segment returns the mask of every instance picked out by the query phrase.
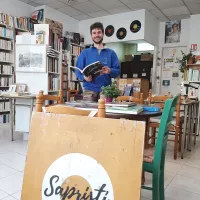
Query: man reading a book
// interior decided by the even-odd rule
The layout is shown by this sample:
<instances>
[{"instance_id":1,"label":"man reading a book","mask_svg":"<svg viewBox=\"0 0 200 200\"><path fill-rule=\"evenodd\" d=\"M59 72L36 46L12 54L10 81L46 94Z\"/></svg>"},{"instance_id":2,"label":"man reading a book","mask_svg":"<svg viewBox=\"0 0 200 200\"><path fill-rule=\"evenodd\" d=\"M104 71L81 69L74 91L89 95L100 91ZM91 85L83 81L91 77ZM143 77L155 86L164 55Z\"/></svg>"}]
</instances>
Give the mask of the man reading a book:
<instances>
[{"instance_id":1,"label":"man reading a book","mask_svg":"<svg viewBox=\"0 0 200 200\"><path fill-rule=\"evenodd\" d=\"M97 76L85 76L78 70L76 70L76 75L78 79L83 81L83 99L85 100L94 101L98 101L100 94L102 85L103 86L107 86L111 84L111 78L115 78L119 76L120 74L120 67L118 58L115 52L112 50L108 48L103 44L104 30L102 23L96 22L90 26L90 32L92 39L94 43L91 47L83 50L78 58L76 65L78 68L82 70L87 66L92 63L99 61L103 66L103 67L100 72L100 75L96 77Z\"/></svg>"}]
</instances>

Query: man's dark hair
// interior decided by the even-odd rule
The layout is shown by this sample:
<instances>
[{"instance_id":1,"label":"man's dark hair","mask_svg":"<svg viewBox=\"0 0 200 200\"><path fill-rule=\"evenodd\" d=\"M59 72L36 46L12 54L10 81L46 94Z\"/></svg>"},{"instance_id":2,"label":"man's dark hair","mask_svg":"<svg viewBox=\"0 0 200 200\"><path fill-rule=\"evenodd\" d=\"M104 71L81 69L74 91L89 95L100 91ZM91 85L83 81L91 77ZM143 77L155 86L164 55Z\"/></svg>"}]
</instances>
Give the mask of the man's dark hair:
<instances>
[{"instance_id":1,"label":"man's dark hair","mask_svg":"<svg viewBox=\"0 0 200 200\"><path fill-rule=\"evenodd\" d=\"M95 23L90 26L90 33L92 33L92 30L98 28L96 29L101 29L104 34L104 28L102 23L98 22Z\"/></svg>"}]
</instances>

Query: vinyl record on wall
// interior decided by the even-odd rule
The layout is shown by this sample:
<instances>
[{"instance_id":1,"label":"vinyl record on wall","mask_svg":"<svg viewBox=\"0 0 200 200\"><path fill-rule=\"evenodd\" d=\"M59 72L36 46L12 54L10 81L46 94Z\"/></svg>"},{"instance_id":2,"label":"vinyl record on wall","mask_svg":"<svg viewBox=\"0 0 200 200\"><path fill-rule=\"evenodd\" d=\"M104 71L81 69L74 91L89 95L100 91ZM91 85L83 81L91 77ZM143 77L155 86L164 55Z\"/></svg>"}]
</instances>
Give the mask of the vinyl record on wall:
<instances>
[{"instance_id":1,"label":"vinyl record on wall","mask_svg":"<svg viewBox=\"0 0 200 200\"><path fill-rule=\"evenodd\" d=\"M112 25L108 25L105 30L105 34L107 37L111 37L113 35L114 31L114 27Z\"/></svg>"},{"instance_id":2,"label":"vinyl record on wall","mask_svg":"<svg viewBox=\"0 0 200 200\"><path fill-rule=\"evenodd\" d=\"M125 38L127 33L127 30L124 28L119 28L116 34L117 38L120 39L120 40Z\"/></svg>"},{"instance_id":3,"label":"vinyl record on wall","mask_svg":"<svg viewBox=\"0 0 200 200\"><path fill-rule=\"evenodd\" d=\"M137 33L141 28L141 22L137 20L135 20L131 23L130 27L130 29L133 33Z\"/></svg>"}]
</instances>

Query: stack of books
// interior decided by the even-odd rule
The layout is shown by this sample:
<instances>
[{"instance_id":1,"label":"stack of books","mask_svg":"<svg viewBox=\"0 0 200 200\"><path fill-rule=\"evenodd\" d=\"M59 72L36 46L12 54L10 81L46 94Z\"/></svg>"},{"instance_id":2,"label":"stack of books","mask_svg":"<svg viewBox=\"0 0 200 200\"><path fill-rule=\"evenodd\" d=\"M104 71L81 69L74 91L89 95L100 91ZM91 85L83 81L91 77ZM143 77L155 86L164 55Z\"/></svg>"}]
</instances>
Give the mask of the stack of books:
<instances>
[{"instance_id":1,"label":"stack of books","mask_svg":"<svg viewBox=\"0 0 200 200\"><path fill-rule=\"evenodd\" d=\"M104 104L106 105L106 112L109 113L127 114L134 114L134 115L138 114L143 111L143 106L139 105L135 104L137 103L131 102L124 102L118 103L119 102L115 103L108 103Z\"/></svg>"}]
</instances>

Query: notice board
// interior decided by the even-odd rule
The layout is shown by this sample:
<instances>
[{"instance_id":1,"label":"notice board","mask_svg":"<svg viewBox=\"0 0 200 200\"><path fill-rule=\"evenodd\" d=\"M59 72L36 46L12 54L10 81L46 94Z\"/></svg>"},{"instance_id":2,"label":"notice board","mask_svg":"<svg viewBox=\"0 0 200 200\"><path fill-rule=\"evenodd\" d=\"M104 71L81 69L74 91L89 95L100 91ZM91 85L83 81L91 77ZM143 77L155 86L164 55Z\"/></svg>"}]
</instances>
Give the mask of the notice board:
<instances>
[{"instance_id":1,"label":"notice board","mask_svg":"<svg viewBox=\"0 0 200 200\"><path fill-rule=\"evenodd\" d=\"M63 200L67 199L78 200L116 200L131 199L140 200L141 177L143 157L145 126L145 122L140 122L122 119L115 119L97 118L56 114L33 112L28 145L28 151L24 175L22 194L21 200Z\"/></svg>"}]
</instances>

